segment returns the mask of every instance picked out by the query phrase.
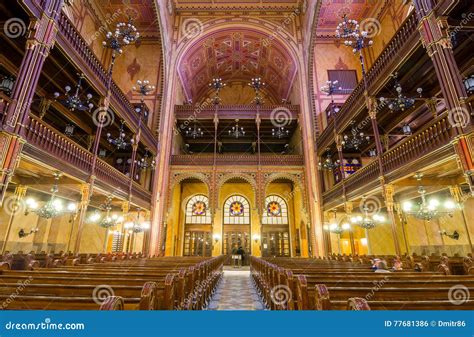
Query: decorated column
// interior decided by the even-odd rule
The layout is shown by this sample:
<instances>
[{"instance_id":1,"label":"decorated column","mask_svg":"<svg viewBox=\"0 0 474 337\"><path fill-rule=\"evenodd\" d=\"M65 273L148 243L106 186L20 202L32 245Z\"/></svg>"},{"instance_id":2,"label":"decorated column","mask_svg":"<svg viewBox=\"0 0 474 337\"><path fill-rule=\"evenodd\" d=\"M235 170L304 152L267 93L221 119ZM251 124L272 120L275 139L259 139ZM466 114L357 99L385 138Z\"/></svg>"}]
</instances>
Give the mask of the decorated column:
<instances>
[{"instance_id":1,"label":"decorated column","mask_svg":"<svg viewBox=\"0 0 474 337\"><path fill-rule=\"evenodd\" d=\"M466 103L467 97L467 93L462 80L460 71L455 59L449 29L448 18L437 13L435 9L438 1L430 0L413 0L417 13L420 19L420 23L418 28L421 35L422 42L433 63L441 89L448 111L448 117L451 125L455 130L457 136L453 143L466 178L473 193L474 179L472 175L474 171L473 156L472 124L471 115L471 107Z\"/></svg>"},{"instance_id":2,"label":"decorated column","mask_svg":"<svg viewBox=\"0 0 474 337\"><path fill-rule=\"evenodd\" d=\"M384 184L384 194L385 204L387 209L393 238L395 250L396 255L401 255L400 245L397 233L396 224L396 217L394 213L394 197L393 199L394 191L394 186L391 184Z\"/></svg>"},{"instance_id":3,"label":"decorated column","mask_svg":"<svg viewBox=\"0 0 474 337\"><path fill-rule=\"evenodd\" d=\"M11 102L6 112L4 119L4 123L0 132L0 155L2 159L0 162L0 205L2 201L12 174L18 164L19 159L25 140L22 139L20 134L25 120L28 116L40 75L43 68L44 62L55 42L57 31L57 24L61 11L63 0L45 0L43 6L43 10L39 18L33 18L30 24L26 46L26 51L18 71L18 75L13 88L11 98Z\"/></svg>"}]
</instances>

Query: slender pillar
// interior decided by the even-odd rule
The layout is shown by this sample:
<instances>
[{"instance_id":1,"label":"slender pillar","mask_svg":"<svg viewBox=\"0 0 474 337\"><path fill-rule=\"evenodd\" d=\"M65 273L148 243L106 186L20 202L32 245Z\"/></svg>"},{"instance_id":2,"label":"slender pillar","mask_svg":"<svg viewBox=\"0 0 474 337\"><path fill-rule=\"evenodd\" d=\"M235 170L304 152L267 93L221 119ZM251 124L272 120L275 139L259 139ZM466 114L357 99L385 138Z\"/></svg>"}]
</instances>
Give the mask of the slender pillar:
<instances>
[{"instance_id":1,"label":"slender pillar","mask_svg":"<svg viewBox=\"0 0 474 337\"><path fill-rule=\"evenodd\" d=\"M472 134L474 121L471 116L472 109L466 102L468 96L461 77L461 73L455 59L449 31L449 27L446 16L439 15L435 10L437 1L431 0L413 0L420 22L418 29L424 46L433 63L435 70L448 111L448 117L451 125L456 132L457 136L453 143L461 162L464 173L471 189L471 193L474 193L474 182L473 145Z\"/></svg>"},{"instance_id":2,"label":"slender pillar","mask_svg":"<svg viewBox=\"0 0 474 337\"><path fill-rule=\"evenodd\" d=\"M25 53L18 71L18 75L13 88L10 103L3 119L4 123L0 132L0 165L0 206L2 202L12 174L18 164L19 158L25 141L20 136L24 122L28 116L39 78L43 68L44 62L55 42L57 31L57 23L61 10L63 4L63 0L45 0L43 6L42 12L40 18L34 18L31 22L29 27Z\"/></svg>"},{"instance_id":3,"label":"slender pillar","mask_svg":"<svg viewBox=\"0 0 474 337\"><path fill-rule=\"evenodd\" d=\"M80 249L80 245L85 222L88 205L90 200L91 192L89 184L81 184L81 200L79 208L79 216L77 217L78 227L74 247L74 251L73 249L74 254L78 254Z\"/></svg>"},{"instance_id":4,"label":"slender pillar","mask_svg":"<svg viewBox=\"0 0 474 337\"><path fill-rule=\"evenodd\" d=\"M410 255L411 253L410 249L409 244L406 227L407 223L407 221L406 217L403 213L400 203L396 202L394 206L398 215L400 221L403 234L406 252L406 254Z\"/></svg>"},{"instance_id":5,"label":"slender pillar","mask_svg":"<svg viewBox=\"0 0 474 337\"><path fill-rule=\"evenodd\" d=\"M352 228L349 231L349 235L351 248L351 252L354 256L356 253L354 237L353 229ZM353 207L353 203L351 202L346 202L345 205L345 211L346 213L348 218L350 218L351 213L352 215Z\"/></svg>"},{"instance_id":6,"label":"slender pillar","mask_svg":"<svg viewBox=\"0 0 474 337\"><path fill-rule=\"evenodd\" d=\"M382 159L382 156L384 151L378 127L377 120L377 106L378 108L376 97L372 96L368 96L368 91L365 92L366 98L366 103L368 111L369 116L371 121L377 153L377 160L379 168L379 173L382 178L384 174Z\"/></svg>"},{"instance_id":7,"label":"slender pillar","mask_svg":"<svg viewBox=\"0 0 474 337\"><path fill-rule=\"evenodd\" d=\"M393 239L395 248L395 253L400 256L401 255L401 251L396 227L396 217L394 213L394 201L393 197L394 193L394 186L391 184L385 184L384 187L384 197L387 210L389 217L392 234Z\"/></svg>"},{"instance_id":8,"label":"slender pillar","mask_svg":"<svg viewBox=\"0 0 474 337\"><path fill-rule=\"evenodd\" d=\"M14 200L11 208L11 212L5 235L2 246L1 252L2 256L5 252L7 244L9 240L11 230L14 219L17 213L21 208L22 199L23 199L25 195L27 190L27 186L21 185L20 185L16 187L14 194Z\"/></svg>"},{"instance_id":9,"label":"slender pillar","mask_svg":"<svg viewBox=\"0 0 474 337\"><path fill-rule=\"evenodd\" d=\"M456 186L449 186L450 193L453 198L458 204L463 205L463 200L461 188L460 189L459 185L454 185ZM468 224L466 215L463 208L460 210L463 220L464 228L466 232L471 253L473 250L473 245L468 226Z\"/></svg>"}]
</instances>

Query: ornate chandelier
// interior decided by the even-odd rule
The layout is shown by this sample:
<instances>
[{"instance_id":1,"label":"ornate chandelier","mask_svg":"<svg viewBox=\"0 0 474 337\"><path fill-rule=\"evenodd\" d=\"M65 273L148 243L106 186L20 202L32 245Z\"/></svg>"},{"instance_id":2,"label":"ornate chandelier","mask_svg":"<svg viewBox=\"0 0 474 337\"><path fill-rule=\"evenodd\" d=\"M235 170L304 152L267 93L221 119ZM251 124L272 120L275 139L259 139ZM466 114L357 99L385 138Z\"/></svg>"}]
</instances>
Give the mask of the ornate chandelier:
<instances>
[{"instance_id":1,"label":"ornate chandelier","mask_svg":"<svg viewBox=\"0 0 474 337\"><path fill-rule=\"evenodd\" d=\"M252 78L250 83L248 85L254 89L255 93L255 97L253 101L256 105L260 105L264 104L264 100L263 99L260 95L260 90L267 84L264 82L262 82L261 78Z\"/></svg>"},{"instance_id":2,"label":"ornate chandelier","mask_svg":"<svg viewBox=\"0 0 474 337\"><path fill-rule=\"evenodd\" d=\"M396 73L390 76L395 80L394 88L397 93L397 97L393 98L388 98L382 97L378 98L382 105L388 105L388 108L393 112L404 111L413 107L415 103L415 98L409 98L403 94L403 90L401 85L398 81L398 74ZM420 97L423 91L422 87L416 90Z\"/></svg>"},{"instance_id":3,"label":"ornate chandelier","mask_svg":"<svg viewBox=\"0 0 474 337\"><path fill-rule=\"evenodd\" d=\"M345 231L349 230L350 228L350 224L346 223L343 223L342 226L337 223L330 223L332 224L327 224L323 226L323 228L324 230L335 234L340 235Z\"/></svg>"},{"instance_id":4,"label":"ornate chandelier","mask_svg":"<svg viewBox=\"0 0 474 337\"><path fill-rule=\"evenodd\" d=\"M336 80L337 81L327 81L325 86L323 86L319 89L323 92L330 96L334 95L334 94L336 90L340 90L342 89L341 87L337 87L337 84L340 83Z\"/></svg>"},{"instance_id":5,"label":"ornate chandelier","mask_svg":"<svg viewBox=\"0 0 474 337\"><path fill-rule=\"evenodd\" d=\"M148 149L140 160L136 161L135 162L137 166L141 171L145 171L151 169L151 170L155 169L156 165L156 164L155 160L149 157L149 154Z\"/></svg>"},{"instance_id":6,"label":"ornate chandelier","mask_svg":"<svg viewBox=\"0 0 474 337\"><path fill-rule=\"evenodd\" d=\"M151 226L149 221L140 221L140 209L138 209L137 212L137 217L135 221L132 221L125 223L124 228L135 233L139 233L144 232L144 231L149 229Z\"/></svg>"},{"instance_id":7,"label":"ornate chandelier","mask_svg":"<svg viewBox=\"0 0 474 337\"><path fill-rule=\"evenodd\" d=\"M327 170L332 171L336 169L341 166L340 160L337 160L334 162L330 153L329 150L327 150L326 157L323 161L318 164L320 170Z\"/></svg>"},{"instance_id":8,"label":"ornate chandelier","mask_svg":"<svg viewBox=\"0 0 474 337\"><path fill-rule=\"evenodd\" d=\"M285 138L289 136L289 130L286 129L282 126L275 129L272 129L272 137L280 139Z\"/></svg>"},{"instance_id":9,"label":"ornate chandelier","mask_svg":"<svg viewBox=\"0 0 474 337\"><path fill-rule=\"evenodd\" d=\"M222 78L213 78L211 83L209 83L209 87L211 87L216 91L215 93L214 100L214 104L219 104L220 102L220 96L219 98L220 91L222 88L226 86L226 84L222 82Z\"/></svg>"},{"instance_id":10,"label":"ornate chandelier","mask_svg":"<svg viewBox=\"0 0 474 337\"><path fill-rule=\"evenodd\" d=\"M7 96L10 96L11 92L12 92L15 81L15 77L14 77L10 75L5 75L7 76L3 76L0 82L0 91L4 92Z\"/></svg>"},{"instance_id":11,"label":"ornate chandelier","mask_svg":"<svg viewBox=\"0 0 474 337\"><path fill-rule=\"evenodd\" d=\"M364 205L363 208L364 214L362 215L355 216L351 218L351 222L365 229L371 229L375 228L377 224L381 224L385 221L385 217L378 214L369 215L369 209L367 205Z\"/></svg>"},{"instance_id":12,"label":"ornate chandelier","mask_svg":"<svg viewBox=\"0 0 474 337\"><path fill-rule=\"evenodd\" d=\"M239 119L235 119L236 125L232 127L232 129L228 131L229 136L232 136L236 138L237 139L246 135L244 134L246 133L243 127L239 127L238 123L239 121Z\"/></svg>"},{"instance_id":13,"label":"ornate chandelier","mask_svg":"<svg viewBox=\"0 0 474 337\"><path fill-rule=\"evenodd\" d=\"M62 96L59 92L54 92L54 99L61 103L64 106L71 111L76 111L74 110L83 111L90 110L93 108L93 104L91 102L92 94L88 93L85 97L81 97L82 80L84 79L84 74L78 74L79 78L74 91L70 85L64 87L65 92Z\"/></svg>"},{"instance_id":14,"label":"ornate chandelier","mask_svg":"<svg viewBox=\"0 0 474 337\"><path fill-rule=\"evenodd\" d=\"M361 146L367 143L370 139L370 137L365 135L363 131L359 132L355 126L355 122L352 122L353 125L351 129L351 136L347 135L344 135L343 138L342 144L345 149L350 149L359 150Z\"/></svg>"},{"instance_id":15,"label":"ornate chandelier","mask_svg":"<svg viewBox=\"0 0 474 337\"><path fill-rule=\"evenodd\" d=\"M339 38L345 39L344 44L349 47L353 48L353 52L356 53L369 46L373 46L373 41L368 37L369 33L366 31L361 31L360 26L357 20L352 20L347 18L347 14L343 16L343 22L339 23L336 29L336 37Z\"/></svg>"},{"instance_id":16,"label":"ornate chandelier","mask_svg":"<svg viewBox=\"0 0 474 337\"><path fill-rule=\"evenodd\" d=\"M116 28L114 32L110 32L110 31L106 34L106 38L103 42L103 46L112 49L114 53L122 54L123 51L122 48L132 43L136 42L140 35L136 28L133 24L130 17L127 23L121 22L116 24Z\"/></svg>"},{"instance_id":17,"label":"ornate chandelier","mask_svg":"<svg viewBox=\"0 0 474 337\"><path fill-rule=\"evenodd\" d=\"M133 139L128 140L126 139L126 135L124 131L124 122L122 119L119 129L119 135L116 139L111 136L111 133L107 133L107 138L109 143L113 145L118 149L125 149L129 147L130 145L134 143Z\"/></svg>"},{"instance_id":18,"label":"ornate chandelier","mask_svg":"<svg viewBox=\"0 0 474 337\"><path fill-rule=\"evenodd\" d=\"M186 136L191 137L194 139L198 138L203 137L204 134L201 128L197 127L197 124L195 120L194 123L193 128L189 127L188 130L185 131Z\"/></svg>"},{"instance_id":19,"label":"ornate chandelier","mask_svg":"<svg viewBox=\"0 0 474 337\"><path fill-rule=\"evenodd\" d=\"M118 225L124 221L124 217L116 214L111 214L112 208L112 203L113 197L108 195L106 202L102 205L100 207L105 214L103 215L97 212L92 214L89 219L90 222L98 222L99 226L107 229Z\"/></svg>"},{"instance_id":20,"label":"ornate chandelier","mask_svg":"<svg viewBox=\"0 0 474 337\"><path fill-rule=\"evenodd\" d=\"M437 199L433 198L428 200L426 196L426 189L422 186L418 186L418 192L422 200L416 205L409 201L404 202L402 205L403 212L408 215L412 215L418 219L428 221L438 218L445 215L451 215L456 209L460 209L461 206L457 203L450 199L445 200L443 204Z\"/></svg>"},{"instance_id":21,"label":"ornate chandelier","mask_svg":"<svg viewBox=\"0 0 474 337\"><path fill-rule=\"evenodd\" d=\"M59 180L61 173L55 171L54 176L55 183L51 189L51 195L50 200L45 203L42 207L39 207L38 202L31 198L26 199L27 210L26 213L31 211L38 215L40 218L49 219L60 216L64 214L70 213L71 214L76 212L77 208L76 203L70 202L65 208L62 199L56 198L56 195L59 190L58 186Z\"/></svg>"}]
</instances>

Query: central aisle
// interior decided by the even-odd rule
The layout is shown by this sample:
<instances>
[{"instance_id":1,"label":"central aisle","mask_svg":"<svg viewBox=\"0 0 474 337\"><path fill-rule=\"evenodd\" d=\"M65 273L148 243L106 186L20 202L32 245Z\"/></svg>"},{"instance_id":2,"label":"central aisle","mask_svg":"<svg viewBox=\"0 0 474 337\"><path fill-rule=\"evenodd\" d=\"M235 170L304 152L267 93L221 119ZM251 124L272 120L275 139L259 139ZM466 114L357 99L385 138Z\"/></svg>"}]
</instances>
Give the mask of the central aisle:
<instances>
[{"instance_id":1,"label":"central aisle","mask_svg":"<svg viewBox=\"0 0 474 337\"><path fill-rule=\"evenodd\" d=\"M235 269L226 267L224 270L224 274L223 278L211 300L208 310L265 310L264 306L259 297L252 283L248 267L245 269Z\"/></svg>"}]
</instances>

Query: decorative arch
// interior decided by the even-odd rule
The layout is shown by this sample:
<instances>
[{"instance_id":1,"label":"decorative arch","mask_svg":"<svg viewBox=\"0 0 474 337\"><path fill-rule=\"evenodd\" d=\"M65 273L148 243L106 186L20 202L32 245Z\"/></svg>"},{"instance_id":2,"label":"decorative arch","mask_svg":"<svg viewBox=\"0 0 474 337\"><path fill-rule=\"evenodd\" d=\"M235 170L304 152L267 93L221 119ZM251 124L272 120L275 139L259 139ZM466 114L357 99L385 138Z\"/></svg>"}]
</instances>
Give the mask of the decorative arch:
<instances>
[{"instance_id":1,"label":"decorative arch","mask_svg":"<svg viewBox=\"0 0 474 337\"><path fill-rule=\"evenodd\" d=\"M250 219L251 214L250 205L249 201L243 195L234 194L229 197L224 201L223 212L223 224L225 225L229 224L250 225Z\"/></svg>"},{"instance_id":2,"label":"decorative arch","mask_svg":"<svg viewBox=\"0 0 474 337\"><path fill-rule=\"evenodd\" d=\"M279 29L278 25L272 22L259 18L253 18L249 20L245 18L237 18L230 22L219 19L213 19L203 23L201 33L197 38L191 39L186 36L181 36L177 46L176 69L180 68L187 53L195 47L213 35L226 30L232 30L237 29L240 31L251 31L256 34L260 34L269 37L265 43L276 45L287 54L295 69L294 73L290 78L292 83L298 72L303 69L298 54L298 43L295 37L289 32ZM190 99L188 91L186 94L187 98ZM278 34L274 33L278 30ZM284 96L289 92L289 90Z\"/></svg>"},{"instance_id":3,"label":"decorative arch","mask_svg":"<svg viewBox=\"0 0 474 337\"><path fill-rule=\"evenodd\" d=\"M299 174L295 174L280 172L282 173L273 173L265 176L265 185L264 190L266 195L267 190L269 185L274 181L280 179L286 179L293 182L294 186L300 190L302 195L303 203L303 212L307 212L307 195L306 190L304 186L303 176ZM290 195L285 199L289 199L294 196Z\"/></svg>"},{"instance_id":4,"label":"decorative arch","mask_svg":"<svg viewBox=\"0 0 474 337\"><path fill-rule=\"evenodd\" d=\"M264 202L265 208L262 214L262 225L289 225L288 206L285 200L281 197L277 195L271 195L265 198L265 204Z\"/></svg>"},{"instance_id":5,"label":"decorative arch","mask_svg":"<svg viewBox=\"0 0 474 337\"><path fill-rule=\"evenodd\" d=\"M219 181L217 186L217 190L220 191L216 194L219 200L220 200L222 187L225 183L232 179L241 179L250 184L252 188L254 196L254 199L257 203L257 192L258 190L256 181L254 177L248 174L242 173L228 173L230 174L226 174L219 177ZM258 204L257 207L258 209Z\"/></svg>"},{"instance_id":6,"label":"decorative arch","mask_svg":"<svg viewBox=\"0 0 474 337\"><path fill-rule=\"evenodd\" d=\"M169 185L167 199L167 209L170 214L171 202L171 196L174 188L179 184L185 180L190 179L194 179L198 180L203 183L204 183L207 189L207 194L210 195L212 191L211 192L210 181L208 175L201 173L197 173L188 172L184 173L175 173L172 177ZM211 213L212 207L209 207ZM212 201L212 196L211 199Z\"/></svg>"},{"instance_id":7,"label":"decorative arch","mask_svg":"<svg viewBox=\"0 0 474 337\"><path fill-rule=\"evenodd\" d=\"M186 203L185 212L185 224L212 224L211 214L209 208L209 200L207 196L200 194L194 195L190 197Z\"/></svg>"}]
</instances>

